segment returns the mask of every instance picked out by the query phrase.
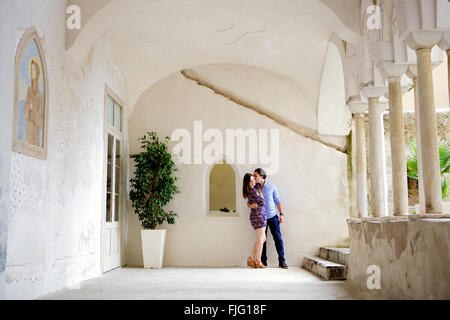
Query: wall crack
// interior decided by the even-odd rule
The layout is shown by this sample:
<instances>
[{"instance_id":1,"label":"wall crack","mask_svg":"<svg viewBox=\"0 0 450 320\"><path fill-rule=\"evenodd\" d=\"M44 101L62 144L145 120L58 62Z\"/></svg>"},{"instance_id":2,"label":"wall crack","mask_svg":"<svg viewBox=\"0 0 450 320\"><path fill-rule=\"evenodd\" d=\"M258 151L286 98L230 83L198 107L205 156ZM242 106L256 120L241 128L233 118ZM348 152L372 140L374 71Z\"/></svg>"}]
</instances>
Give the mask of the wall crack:
<instances>
[{"instance_id":1,"label":"wall crack","mask_svg":"<svg viewBox=\"0 0 450 320\"><path fill-rule=\"evenodd\" d=\"M211 90L216 94L220 95L233 102L241 106L251 110L272 120L284 127L289 129L297 134L320 143L325 146L340 152L345 153L347 147L340 147L334 144L325 141L321 139L317 130L305 127L280 116L275 113L248 102L227 90L216 86L207 79L193 70L185 69L180 72L187 79L194 81L199 85L207 88Z\"/></svg>"}]
</instances>

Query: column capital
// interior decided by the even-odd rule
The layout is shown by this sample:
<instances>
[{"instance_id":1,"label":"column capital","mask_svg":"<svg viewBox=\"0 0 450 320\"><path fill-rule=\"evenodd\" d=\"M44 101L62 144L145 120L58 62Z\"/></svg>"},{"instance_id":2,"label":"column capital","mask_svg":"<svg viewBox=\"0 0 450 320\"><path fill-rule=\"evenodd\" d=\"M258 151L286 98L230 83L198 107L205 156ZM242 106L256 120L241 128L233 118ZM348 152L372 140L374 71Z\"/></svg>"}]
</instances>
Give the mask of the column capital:
<instances>
[{"instance_id":1,"label":"column capital","mask_svg":"<svg viewBox=\"0 0 450 320\"><path fill-rule=\"evenodd\" d=\"M418 74L417 68L417 64L408 64L408 68L407 68L406 72L405 72L408 77L413 80L416 78L417 78ZM432 62L431 67L432 65L432 69L434 69L441 64L439 63L441 62Z\"/></svg>"},{"instance_id":2,"label":"column capital","mask_svg":"<svg viewBox=\"0 0 450 320\"><path fill-rule=\"evenodd\" d=\"M410 79L414 80L418 77L417 64L409 64L407 69L406 74Z\"/></svg>"},{"instance_id":3,"label":"column capital","mask_svg":"<svg viewBox=\"0 0 450 320\"><path fill-rule=\"evenodd\" d=\"M384 97L385 96L382 97L384 101L381 101L379 97L373 97L369 98L368 105L368 109L369 115L373 113L374 114L381 114L388 109L389 105L387 101Z\"/></svg>"},{"instance_id":4,"label":"column capital","mask_svg":"<svg viewBox=\"0 0 450 320\"><path fill-rule=\"evenodd\" d=\"M379 98L383 96L387 91L388 90L386 86L381 86L383 87L367 87L361 88L361 91L364 96L369 99L370 98Z\"/></svg>"},{"instance_id":5,"label":"column capital","mask_svg":"<svg viewBox=\"0 0 450 320\"><path fill-rule=\"evenodd\" d=\"M442 39L439 43L438 45L442 50L447 52L447 54L450 54L449 52L450 50L450 32L444 32L443 35Z\"/></svg>"},{"instance_id":6,"label":"column capital","mask_svg":"<svg viewBox=\"0 0 450 320\"><path fill-rule=\"evenodd\" d=\"M381 60L378 65L379 68L385 78L389 80L393 78L399 78L404 74L406 73L408 67L408 63L402 63L400 64L385 60Z\"/></svg>"},{"instance_id":7,"label":"column capital","mask_svg":"<svg viewBox=\"0 0 450 320\"><path fill-rule=\"evenodd\" d=\"M353 101L348 104L348 105L350 112L355 115L363 114L368 111L368 104L367 102L359 101Z\"/></svg>"},{"instance_id":8,"label":"column capital","mask_svg":"<svg viewBox=\"0 0 450 320\"><path fill-rule=\"evenodd\" d=\"M413 50L426 49L430 49L440 42L442 38L442 32L434 31L411 31L406 37L405 41L408 46Z\"/></svg>"},{"instance_id":9,"label":"column capital","mask_svg":"<svg viewBox=\"0 0 450 320\"><path fill-rule=\"evenodd\" d=\"M356 96L351 96L347 101L346 103L351 113L355 115L360 114L364 114L368 109L368 105L367 101L362 100L360 95L354 95Z\"/></svg>"},{"instance_id":10,"label":"column capital","mask_svg":"<svg viewBox=\"0 0 450 320\"><path fill-rule=\"evenodd\" d=\"M403 96L407 93L411 86L412 85L404 86L406 85L401 85L401 95ZM389 91L387 91L384 95L384 99L385 97L388 101L380 101L380 103L387 103L389 105ZM390 83L396 81L396 80L401 81L397 78L390 78L389 81Z\"/></svg>"}]
</instances>

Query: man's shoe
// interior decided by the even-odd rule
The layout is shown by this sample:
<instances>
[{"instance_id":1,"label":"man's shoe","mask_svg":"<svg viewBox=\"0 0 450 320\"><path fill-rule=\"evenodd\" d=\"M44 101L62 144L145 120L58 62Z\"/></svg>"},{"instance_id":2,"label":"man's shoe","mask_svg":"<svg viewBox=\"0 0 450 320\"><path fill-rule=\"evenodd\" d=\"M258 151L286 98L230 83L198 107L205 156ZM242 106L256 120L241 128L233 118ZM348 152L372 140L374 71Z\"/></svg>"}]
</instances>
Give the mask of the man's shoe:
<instances>
[{"instance_id":1,"label":"man's shoe","mask_svg":"<svg viewBox=\"0 0 450 320\"><path fill-rule=\"evenodd\" d=\"M284 262L283 262L279 264L279 267L284 269L288 269L288 265Z\"/></svg>"}]
</instances>

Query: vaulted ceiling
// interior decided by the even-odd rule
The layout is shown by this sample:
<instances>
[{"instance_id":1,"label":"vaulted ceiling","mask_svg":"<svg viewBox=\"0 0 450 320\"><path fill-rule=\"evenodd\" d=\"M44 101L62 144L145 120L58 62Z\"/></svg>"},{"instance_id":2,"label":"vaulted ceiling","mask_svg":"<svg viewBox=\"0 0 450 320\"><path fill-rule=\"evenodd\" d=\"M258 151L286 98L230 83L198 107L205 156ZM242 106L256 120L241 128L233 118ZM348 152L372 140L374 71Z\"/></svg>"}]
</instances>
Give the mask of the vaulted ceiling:
<instances>
[{"instance_id":1,"label":"vaulted ceiling","mask_svg":"<svg viewBox=\"0 0 450 320\"><path fill-rule=\"evenodd\" d=\"M248 65L272 71L296 81L303 91L311 93L311 104L316 105L328 42L334 34L349 42L356 42L359 37L359 0L332 1L326 0L198 0L103 0L97 1L73 0L68 2L80 5L83 13L83 28L79 31L67 31L67 53L77 59L82 59L98 38L106 32L124 65L125 76L132 85L129 89L135 103L142 93L156 82L177 71L202 65L224 63Z\"/></svg>"}]
</instances>

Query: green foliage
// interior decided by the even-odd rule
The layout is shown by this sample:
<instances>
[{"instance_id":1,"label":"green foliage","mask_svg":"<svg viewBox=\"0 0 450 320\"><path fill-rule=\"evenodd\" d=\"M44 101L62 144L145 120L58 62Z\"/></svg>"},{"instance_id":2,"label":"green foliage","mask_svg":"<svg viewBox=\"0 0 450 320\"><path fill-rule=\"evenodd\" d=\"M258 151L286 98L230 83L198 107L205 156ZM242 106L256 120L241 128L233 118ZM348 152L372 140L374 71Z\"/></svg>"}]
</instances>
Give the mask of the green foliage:
<instances>
[{"instance_id":1,"label":"green foliage","mask_svg":"<svg viewBox=\"0 0 450 320\"><path fill-rule=\"evenodd\" d=\"M440 164L441 176L445 174L450 172L450 144L447 143L443 141L441 141L439 145L439 154Z\"/></svg>"},{"instance_id":2,"label":"green foliage","mask_svg":"<svg viewBox=\"0 0 450 320\"><path fill-rule=\"evenodd\" d=\"M439 141L439 156L440 164L441 184L442 198L444 199L450 195L450 191L448 188L448 184L446 179L444 175L450 172L450 144L444 141ZM418 180L417 148L415 142L411 141L409 144L411 148L411 154L407 158L407 173L408 177Z\"/></svg>"},{"instance_id":3,"label":"green foliage","mask_svg":"<svg viewBox=\"0 0 450 320\"><path fill-rule=\"evenodd\" d=\"M168 149L168 145L169 137L165 137L165 141L160 141L155 132L148 132L144 136L140 138L142 151L134 158L135 166L134 177L130 181L130 199L143 228L146 229L155 229L157 225L163 224L166 220L169 224L174 224L177 213L171 210L167 211L162 208L172 200L174 196L179 190L175 183L179 179L173 173L178 170L171 154Z\"/></svg>"},{"instance_id":4,"label":"green foliage","mask_svg":"<svg viewBox=\"0 0 450 320\"><path fill-rule=\"evenodd\" d=\"M225 212L230 212L230 210L226 207L222 208L218 211Z\"/></svg>"},{"instance_id":5,"label":"green foliage","mask_svg":"<svg viewBox=\"0 0 450 320\"><path fill-rule=\"evenodd\" d=\"M441 182L442 196L444 200L447 196L449 196L450 194L450 190L448 190L448 184L446 179L444 178L446 177L441 177Z\"/></svg>"},{"instance_id":6,"label":"green foliage","mask_svg":"<svg viewBox=\"0 0 450 320\"><path fill-rule=\"evenodd\" d=\"M411 148L412 151L410 155L408 155L407 160L407 176L414 179L418 180L418 170L417 151L417 147L415 141L410 141L409 144Z\"/></svg>"}]
</instances>

